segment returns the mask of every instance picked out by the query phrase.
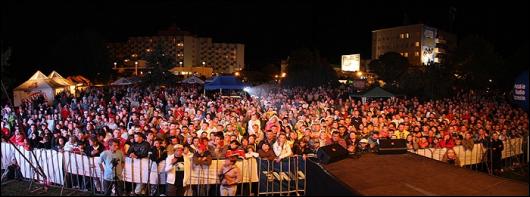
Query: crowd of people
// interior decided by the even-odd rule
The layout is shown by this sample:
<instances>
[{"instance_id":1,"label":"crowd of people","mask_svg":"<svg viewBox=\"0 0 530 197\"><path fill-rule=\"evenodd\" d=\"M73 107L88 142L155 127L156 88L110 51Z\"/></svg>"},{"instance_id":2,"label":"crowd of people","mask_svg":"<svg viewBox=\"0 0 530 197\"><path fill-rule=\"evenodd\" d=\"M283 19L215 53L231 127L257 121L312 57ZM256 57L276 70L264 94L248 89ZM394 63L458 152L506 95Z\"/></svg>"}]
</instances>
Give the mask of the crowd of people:
<instances>
[{"instance_id":1,"label":"crowd of people","mask_svg":"<svg viewBox=\"0 0 530 197\"><path fill-rule=\"evenodd\" d=\"M39 97L26 101L16 108L6 105L2 108L2 141L8 140L27 149L40 148L72 152L93 157L102 156L108 157L110 150L122 152L124 157L139 158L149 158L153 161L170 164L167 170L172 193L182 194L181 183L177 183L183 178L182 155L193 154L193 163L197 165L209 165L212 159L228 159L235 155L242 157L258 157L276 162L293 155L307 156L315 152L320 147L336 143L348 150L351 154L376 151L380 139L407 139L407 149L414 150L429 148L446 148L450 150L455 146L462 146L467 150L473 149L475 143L482 143L497 154L503 149L501 140L528 135L528 113L511 105L506 101L470 91L459 93L456 97L433 101L421 101L417 98L372 99L365 102L351 97L347 88L327 87L309 89L303 88L285 88L276 87L259 91L255 95L238 98L223 97L218 93L208 97L203 95L201 87L193 86L176 86L152 88L127 87L90 88L75 95L60 93L51 105ZM128 191L137 194L145 194L145 185L137 184L135 188ZM454 150L448 151L447 160L451 163L457 163ZM221 172L238 176L236 170L227 172L233 160L227 160L226 168ZM225 184L224 194L232 194L232 182ZM109 179L112 174L105 174Z\"/></svg>"}]
</instances>

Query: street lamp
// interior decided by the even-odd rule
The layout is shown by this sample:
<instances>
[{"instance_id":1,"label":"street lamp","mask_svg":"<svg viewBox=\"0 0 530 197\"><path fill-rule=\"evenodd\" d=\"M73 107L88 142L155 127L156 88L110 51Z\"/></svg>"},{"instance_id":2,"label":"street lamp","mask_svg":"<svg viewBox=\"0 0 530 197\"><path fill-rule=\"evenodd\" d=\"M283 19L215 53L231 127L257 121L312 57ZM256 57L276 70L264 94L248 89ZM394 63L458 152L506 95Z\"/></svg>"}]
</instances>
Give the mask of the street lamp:
<instances>
[{"instance_id":1,"label":"street lamp","mask_svg":"<svg viewBox=\"0 0 530 197\"><path fill-rule=\"evenodd\" d=\"M114 64L114 68L117 68L117 62L112 63Z\"/></svg>"},{"instance_id":2,"label":"street lamp","mask_svg":"<svg viewBox=\"0 0 530 197\"><path fill-rule=\"evenodd\" d=\"M286 77L286 73L284 71L281 75L282 78L285 78Z\"/></svg>"},{"instance_id":3,"label":"street lamp","mask_svg":"<svg viewBox=\"0 0 530 197\"><path fill-rule=\"evenodd\" d=\"M362 77L363 75L362 71L357 71L357 75L358 77Z\"/></svg>"},{"instance_id":4,"label":"street lamp","mask_svg":"<svg viewBox=\"0 0 530 197\"><path fill-rule=\"evenodd\" d=\"M240 73L239 72L235 72L235 76L238 77L240 76Z\"/></svg>"},{"instance_id":5,"label":"street lamp","mask_svg":"<svg viewBox=\"0 0 530 197\"><path fill-rule=\"evenodd\" d=\"M183 64L183 62L182 61L179 62L180 66L181 68Z\"/></svg>"},{"instance_id":6,"label":"street lamp","mask_svg":"<svg viewBox=\"0 0 530 197\"><path fill-rule=\"evenodd\" d=\"M138 61L135 61L135 75L138 76Z\"/></svg>"},{"instance_id":7,"label":"street lamp","mask_svg":"<svg viewBox=\"0 0 530 197\"><path fill-rule=\"evenodd\" d=\"M202 65L205 66L206 62L204 61L203 60Z\"/></svg>"}]
</instances>

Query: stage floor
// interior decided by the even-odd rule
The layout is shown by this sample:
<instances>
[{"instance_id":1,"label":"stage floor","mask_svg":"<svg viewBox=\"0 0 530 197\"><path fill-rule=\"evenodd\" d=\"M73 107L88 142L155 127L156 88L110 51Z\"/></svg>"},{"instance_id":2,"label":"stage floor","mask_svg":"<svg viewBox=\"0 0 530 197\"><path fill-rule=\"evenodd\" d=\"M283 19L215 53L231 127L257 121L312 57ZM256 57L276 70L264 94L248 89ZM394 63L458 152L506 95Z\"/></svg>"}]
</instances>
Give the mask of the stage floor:
<instances>
[{"instance_id":1,"label":"stage floor","mask_svg":"<svg viewBox=\"0 0 530 197\"><path fill-rule=\"evenodd\" d=\"M528 183L491 176L487 174L449 165L445 163L409 153L410 154L392 155L386 155L366 154L357 159L348 158L322 167L326 170L339 181L345 184L354 193L362 195L445 195L517 195L528 196L528 191L529 187Z\"/></svg>"}]
</instances>

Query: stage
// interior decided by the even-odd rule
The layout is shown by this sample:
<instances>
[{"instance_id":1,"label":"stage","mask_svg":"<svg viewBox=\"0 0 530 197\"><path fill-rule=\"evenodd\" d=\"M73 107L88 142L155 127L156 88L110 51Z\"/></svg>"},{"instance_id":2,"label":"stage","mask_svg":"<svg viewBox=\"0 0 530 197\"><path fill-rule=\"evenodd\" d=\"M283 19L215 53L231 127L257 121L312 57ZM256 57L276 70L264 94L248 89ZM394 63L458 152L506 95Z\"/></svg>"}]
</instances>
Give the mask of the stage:
<instances>
[{"instance_id":1,"label":"stage","mask_svg":"<svg viewBox=\"0 0 530 197\"><path fill-rule=\"evenodd\" d=\"M409 153L408 154L390 155L365 154L355 159L350 158L326 165L320 165L313 161L308 162L307 173L307 195L359 195L363 196L384 195L412 195L416 196L448 195L509 195L528 196L528 183L495 177L487 174L449 165L445 163Z\"/></svg>"}]
</instances>

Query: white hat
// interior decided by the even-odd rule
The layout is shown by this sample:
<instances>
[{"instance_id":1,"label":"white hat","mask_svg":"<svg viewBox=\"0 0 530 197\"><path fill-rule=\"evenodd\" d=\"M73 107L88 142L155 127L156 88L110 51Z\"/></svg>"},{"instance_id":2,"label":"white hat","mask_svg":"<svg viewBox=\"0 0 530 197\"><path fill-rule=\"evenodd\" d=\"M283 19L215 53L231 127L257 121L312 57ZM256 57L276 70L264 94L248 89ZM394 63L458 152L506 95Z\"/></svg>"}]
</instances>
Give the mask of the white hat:
<instances>
[{"instance_id":1,"label":"white hat","mask_svg":"<svg viewBox=\"0 0 530 197\"><path fill-rule=\"evenodd\" d=\"M366 139L362 139L361 138L360 143L368 143L368 140Z\"/></svg>"}]
</instances>

